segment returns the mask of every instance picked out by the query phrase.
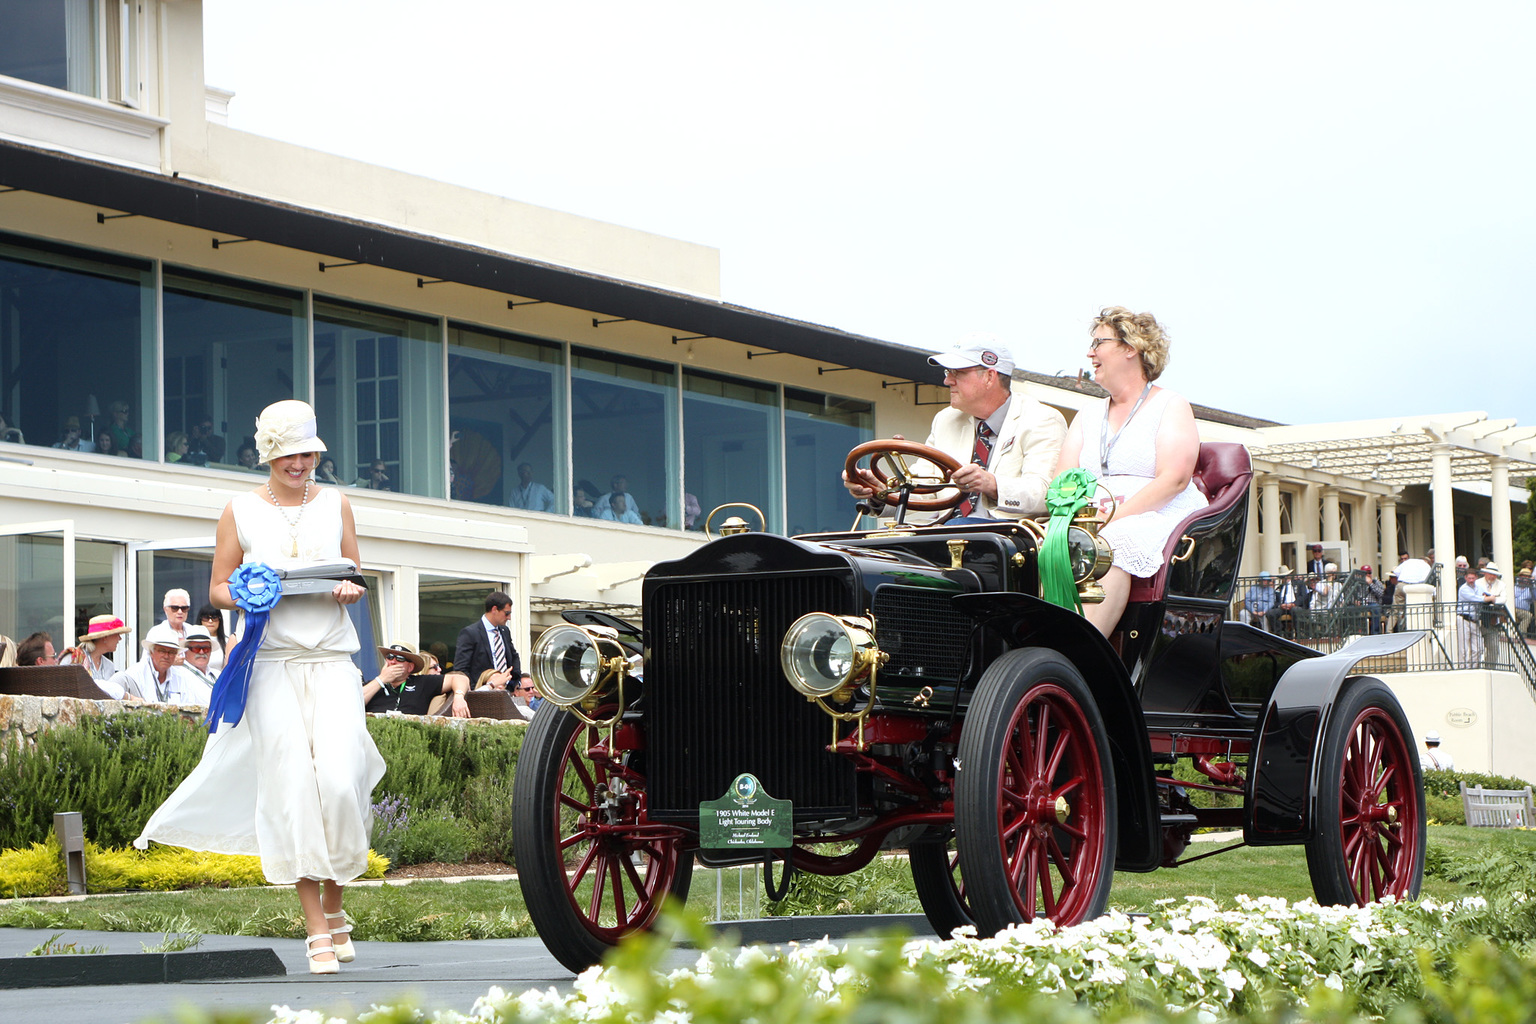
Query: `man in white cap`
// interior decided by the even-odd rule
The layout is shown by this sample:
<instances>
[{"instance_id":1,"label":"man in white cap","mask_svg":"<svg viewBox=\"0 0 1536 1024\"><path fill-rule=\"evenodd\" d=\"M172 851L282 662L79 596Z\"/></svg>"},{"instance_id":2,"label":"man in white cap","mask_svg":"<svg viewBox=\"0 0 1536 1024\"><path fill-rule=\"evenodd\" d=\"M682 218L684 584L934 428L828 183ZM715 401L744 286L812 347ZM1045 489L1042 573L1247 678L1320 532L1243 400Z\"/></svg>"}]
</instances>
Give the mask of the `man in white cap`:
<instances>
[{"instance_id":1,"label":"man in white cap","mask_svg":"<svg viewBox=\"0 0 1536 1024\"><path fill-rule=\"evenodd\" d=\"M1499 642L1503 630L1502 619L1505 609L1505 591L1501 572L1495 562L1489 561L1482 567L1481 576L1476 585L1477 596L1483 605L1480 623L1484 648L1484 667L1490 669L1497 668L1501 650Z\"/></svg>"},{"instance_id":2,"label":"man in white cap","mask_svg":"<svg viewBox=\"0 0 1536 1024\"><path fill-rule=\"evenodd\" d=\"M1272 575L1268 570L1260 571L1257 583L1249 586L1245 594L1243 613L1247 618L1245 620L1260 628L1272 631L1269 613L1275 608L1277 596Z\"/></svg>"},{"instance_id":3,"label":"man in white cap","mask_svg":"<svg viewBox=\"0 0 1536 1024\"><path fill-rule=\"evenodd\" d=\"M122 699L183 705L208 705L209 689L189 673L179 670L174 664L182 648L181 640L167 623L160 623L150 629L144 637L144 656L129 669L119 672L100 686L109 693Z\"/></svg>"},{"instance_id":4,"label":"man in white cap","mask_svg":"<svg viewBox=\"0 0 1536 1024\"><path fill-rule=\"evenodd\" d=\"M198 623L186 626L185 645L181 670L193 676L208 689L210 696L217 677L210 669L210 662L216 641L206 629Z\"/></svg>"},{"instance_id":5,"label":"man in white cap","mask_svg":"<svg viewBox=\"0 0 1536 1024\"><path fill-rule=\"evenodd\" d=\"M944 370L943 380L950 393L950 405L936 414L926 443L945 452L962 464L951 479L966 494L958 510L961 517L1011 519L1044 514L1046 494L1066 432L1066 422L1059 412L1011 389L1015 364L1011 353L991 334L970 334L955 342L951 348L930 358L927 362ZM866 498L873 492L866 484L845 478L845 484L855 497Z\"/></svg>"},{"instance_id":6,"label":"man in white cap","mask_svg":"<svg viewBox=\"0 0 1536 1024\"><path fill-rule=\"evenodd\" d=\"M1454 770L1454 761L1450 753L1440 749L1441 739L1437 731L1430 731L1424 737L1425 749L1420 758L1422 768L1426 770Z\"/></svg>"}]
</instances>

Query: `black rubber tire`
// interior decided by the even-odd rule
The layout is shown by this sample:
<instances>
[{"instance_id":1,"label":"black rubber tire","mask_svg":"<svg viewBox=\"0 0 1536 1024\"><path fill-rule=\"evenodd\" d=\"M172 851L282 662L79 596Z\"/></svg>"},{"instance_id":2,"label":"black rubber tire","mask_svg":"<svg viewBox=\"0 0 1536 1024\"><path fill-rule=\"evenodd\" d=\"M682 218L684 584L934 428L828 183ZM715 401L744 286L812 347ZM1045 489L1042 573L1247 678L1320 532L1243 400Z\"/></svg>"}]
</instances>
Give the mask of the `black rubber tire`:
<instances>
[{"instance_id":1,"label":"black rubber tire","mask_svg":"<svg viewBox=\"0 0 1536 1024\"><path fill-rule=\"evenodd\" d=\"M975 925L967 905L957 859L955 842L947 829L936 836L927 836L912 843L909 848L909 862L915 891L931 926L940 938L948 938L956 927Z\"/></svg>"},{"instance_id":2,"label":"black rubber tire","mask_svg":"<svg viewBox=\"0 0 1536 1024\"><path fill-rule=\"evenodd\" d=\"M600 816L597 792L602 788L621 793L621 806L611 813L622 823L644 823L643 779L633 775L628 781L608 772L585 756L603 733L551 704L531 721L520 752L513 790L514 847L521 890L534 927L553 957L576 974L597 963L625 934L653 927L668 894L685 902L692 877L692 858L679 839L638 839L608 832L568 841L587 833L587 827L609 825L607 809ZM601 708L597 718L612 712Z\"/></svg>"},{"instance_id":3,"label":"black rubber tire","mask_svg":"<svg viewBox=\"0 0 1536 1024\"><path fill-rule=\"evenodd\" d=\"M1007 652L992 663L979 681L960 740L956 798L956 833L967 898L980 935L992 935L1011 924L1045 917L1065 926L1096 918L1107 908L1117 846L1116 796L1107 735L1099 709L1075 665L1054 650L1029 648Z\"/></svg>"},{"instance_id":4,"label":"black rubber tire","mask_svg":"<svg viewBox=\"0 0 1536 1024\"><path fill-rule=\"evenodd\" d=\"M1319 749L1319 791L1312 838L1306 845L1308 867L1316 898L1321 904L1358 905L1389 895L1404 899L1416 898L1422 885L1427 823L1421 770L1411 728L1392 690L1378 680L1362 676L1347 681L1327 719Z\"/></svg>"}]
</instances>

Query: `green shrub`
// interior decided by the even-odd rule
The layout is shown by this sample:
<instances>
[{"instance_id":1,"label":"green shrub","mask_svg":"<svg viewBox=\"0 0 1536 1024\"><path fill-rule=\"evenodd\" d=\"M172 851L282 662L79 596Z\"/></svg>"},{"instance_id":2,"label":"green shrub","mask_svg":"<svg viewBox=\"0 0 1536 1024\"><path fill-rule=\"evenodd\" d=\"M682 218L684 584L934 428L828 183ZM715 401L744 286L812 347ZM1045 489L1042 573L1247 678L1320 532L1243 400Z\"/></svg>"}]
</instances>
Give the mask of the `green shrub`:
<instances>
[{"instance_id":1,"label":"green shrub","mask_svg":"<svg viewBox=\"0 0 1536 1024\"><path fill-rule=\"evenodd\" d=\"M63 864L61 848L55 836L50 833L45 841L33 844L23 849L9 849L0 854L0 896L7 898L63 894L67 888L67 878Z\"/></svg>"},{"instance_id":2,"label":"green shrub","mask_svg":"<svg viewBox=\"0 0 1536 1024\"><path fill-rule=\"evenodd\" d=\"M399 859L395 863L403 865L430 862L463 863L475 842L474 829L451 813L439 812L435 815L416 814L411 817L399 838Z\"/></svg>"},{"instance_id":3,"label":"green shrub","mask_svg":"<svg viewBox=\"0 0 1536 1024\"><path fill-rule=\"evenodd\" d=\"M86 835L103 845L126 846L141 832L148 818L199 760L207 734L194 723L169 715L124 713L110 716L82 718L75 726L55 727L38 735L35 746L8 751L0 766L0 848L13 849L44 841L52 829L53 814L58 811L80 811Z\"/></svg>"},{"instance_id":4,"label":"green shrub","mask_svg":"<svg viewBox=\"0 0 1536 1024\"><path fill-rule=\"evenodd\" d=\"M1518 778L1484 773L1438 769L1423 771L1427 815L1430 819L1441 824L1466 825L1466 820L1458 784L1465 782L1468 787L1479 786L1491 789L1521 789L1532 784Z\"/></svg>"},{"instance_id":5,"label":"green shrub","mask_svg":"<svg viewBox=\"0 0 1536 1024\"><path fill-rule=\"evenodd\" d=\"M488 725L451 728L407 718L382 718L369 718L368 728L387 765L386 774L374 791L375 802L391 797L405 797L414 811L447 811L457 815L463 811L467 783L482 776L511 780L522 741L523 729Z\"/></svg>"},{"instance_id":6,"label":"green shrub","mask_svg":"<svg viewBox=\"0 0 1536 1024\"><path fill-rule=\"evenodd\" d=\"M909 863L906 859L880 856L863 869L842 876L828 876L799 872L794 875L784 899L775 902L762 895L761 908L765 916L831 915L922 912L912 887Z\"/></svg>"},{"instance_id":7,"label":"green shrub","mask_svg":"<svg viewBox=\"0 0 1536 1024\"><path fill-rule=\"evenodd\" d=\"M482 775L468 781L463 797L463 820L473 830L474 840L470 854L477 858L512 863L513 859L512 806L512 787L510 779L494 775Z\"/></svg>"}]
</instances>

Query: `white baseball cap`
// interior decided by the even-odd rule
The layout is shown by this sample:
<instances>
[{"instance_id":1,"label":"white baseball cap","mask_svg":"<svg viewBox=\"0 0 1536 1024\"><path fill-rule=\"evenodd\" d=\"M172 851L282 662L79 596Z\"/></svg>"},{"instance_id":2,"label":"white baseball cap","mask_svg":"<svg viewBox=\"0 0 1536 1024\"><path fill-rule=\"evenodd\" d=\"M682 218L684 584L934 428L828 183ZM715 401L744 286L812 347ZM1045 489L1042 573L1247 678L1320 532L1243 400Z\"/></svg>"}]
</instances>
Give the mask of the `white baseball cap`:
<instances>
[{"instance_id":1,"label":"white baseball cap","mask_svg":"<svg viewBox=\"0 0 1536 1024\"><path fill-rule=\"evenodd\" d=\"M973 333L962 337L954 342L950 348L929 358L929 364L952 370L958 370L976 366L993 369L1003 376L1011 376L1015 368L1015 363L1010 351L995 335L988 333Z\"/></svg>"},{"instance_id":2,"label":"white baseball cap","mask_svg":"<svg viewBox=\"0 0 1536 1024\"><path fill-rule=\"evenodd\" d=\"M146 648L150 646L159 646L180 649L182 645L182 639L168 623L162 622L150 628L144 636L143 644Z\"/></svg>"}]
</instances>

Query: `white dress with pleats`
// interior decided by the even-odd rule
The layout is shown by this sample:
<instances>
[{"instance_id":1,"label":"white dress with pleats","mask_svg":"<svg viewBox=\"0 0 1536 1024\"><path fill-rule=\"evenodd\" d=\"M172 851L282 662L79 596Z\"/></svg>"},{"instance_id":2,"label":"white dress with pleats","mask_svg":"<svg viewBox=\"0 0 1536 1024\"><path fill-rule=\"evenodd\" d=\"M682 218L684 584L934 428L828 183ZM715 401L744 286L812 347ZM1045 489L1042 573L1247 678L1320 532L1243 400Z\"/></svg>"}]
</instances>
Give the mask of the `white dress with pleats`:
<instances>
[{"instance_id":1,"label":"white dress with pleats","mask_svg":"<svg viewBox=\"0 0 1536 1024\"><path fill-rule=\"evenodd\" d=\"M1106 468L1100 458L1108 402L1085 409L1078 416L1083 421L1081 461L1121 503L1151 482L1156 474L1156 439L1172 391L1161 389L1150 395L1113 441ZM1192 480L1187 487L1161 508L1115 520L1100 532L1113 549L1113 565L1140 579L1154 576L1163 565L1165 544L1175 527L1189 514L1209 504Z\"/></svg>"},{"instance_id":2,"label":"white dress with pleats","mask_svg":"<svg viewBox=\"0 0 1536 1024\"><path fill-rule=\"evenodd\" d=\"M284 596L274 607L254 666L244 717L235 727L224 726L208 740L201 762L151 818L135 845L144 849L149 840L211 852L260 855L265 877L273 884L290 884L302 878L350 881L366 871L371 827L370 794L386 768L366 728L359 672L349 658L360 646L347 611L328 594ZM289 526L295 509L278 509L250 492L236 497L231 504L245 562L261 562L276 568L341 558L340 490L325 487L309 502L295 532Z\"/></svg>"}]
</instances>

